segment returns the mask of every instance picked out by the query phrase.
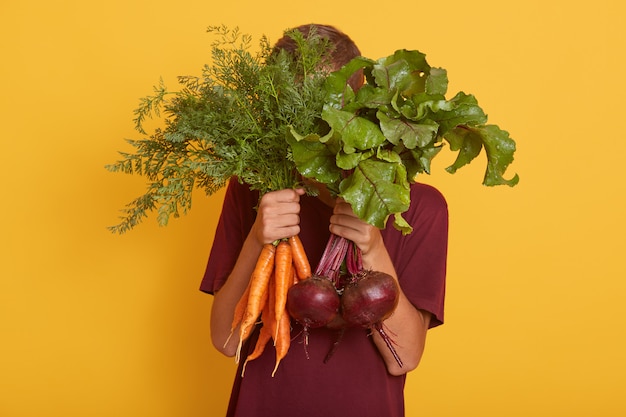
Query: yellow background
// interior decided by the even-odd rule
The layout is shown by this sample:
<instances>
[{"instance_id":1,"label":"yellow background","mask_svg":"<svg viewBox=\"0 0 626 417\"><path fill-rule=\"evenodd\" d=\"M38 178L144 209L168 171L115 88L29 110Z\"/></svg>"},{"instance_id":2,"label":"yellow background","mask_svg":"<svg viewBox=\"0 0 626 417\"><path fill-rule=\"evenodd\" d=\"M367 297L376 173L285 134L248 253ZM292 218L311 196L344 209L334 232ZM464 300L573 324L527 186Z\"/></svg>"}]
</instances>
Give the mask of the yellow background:
<instances>
[{"instance_id":1,"label":"yellow background","mask_svg":"<svg viewBox=\"0 0 626 417\"><path fill-rule=\"evenodd\" d=\"M522 176L518 188L488 188L482 186L483 159L451 176L443 171L452 154L435 159L433 175L422 179L439 187L449 200L451 222L446 325L431 331L422 365L407 378L407 416L568 416L626 416L626 310L624 129L626 53L624 9L620 0L585 2L530 0L513 3L493 0L430 2L407 1L346 3L324 0L307 3L282 0L207 1L111 0L105 2L6 0L0 6L0 118L1 122L0 205L0 415L8 417L62 416L173 417L220 416L225 410L235 362L221 356L211 347L208 328L211 297L198 291L223 194L196 197L192 213L160 229L153 218L125 236L112 235L104 228L116 222L119 208L144 191L144 178L108 173L103 166L117 159L117 150L127 150L123 138L135 138L131 112L161 76L172 87L177 75L196 74L208 58L210 38L204 31L208 25L238 26L257 40L263 33L275 41L286 27L313 22L334 24L349 33L369 58L383 57L402 47L426 52L430 64L448 69L451 95L460 90L475 94L492 122L508 130L519 146L511 172Z\"/></svg>"}]
</instances>

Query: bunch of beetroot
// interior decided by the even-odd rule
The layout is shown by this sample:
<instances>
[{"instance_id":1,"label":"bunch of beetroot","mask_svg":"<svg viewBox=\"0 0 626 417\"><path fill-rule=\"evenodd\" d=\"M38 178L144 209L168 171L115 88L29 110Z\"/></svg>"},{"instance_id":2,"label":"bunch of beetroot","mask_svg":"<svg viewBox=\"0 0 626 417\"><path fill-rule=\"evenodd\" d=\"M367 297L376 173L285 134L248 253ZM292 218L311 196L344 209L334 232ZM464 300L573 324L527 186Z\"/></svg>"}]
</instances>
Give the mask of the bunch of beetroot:
<instances>
[{"instance_id":1,"label":"bunch of beetroot","mask_svg":"<svg viewBox=\"0 0 626 417\"><path fill-rule=\"evenodd\" d=\"M326 358L327 362L339 344L346 328L351 327L360 327L378 331L400 366L402 362L393 346L393 342L383 328L383 321L391 315L397 306L399 298L399 288L395 279L386 273L375 271L363 270L361 253L354 243L332 233L316 270L310 278L300 281L289 289L287 300L287 308L290 315L303 326L304 349L307 353L309 329L322 327L326 327L338 330L338 337Z\"/></svg>"}]
</instances>

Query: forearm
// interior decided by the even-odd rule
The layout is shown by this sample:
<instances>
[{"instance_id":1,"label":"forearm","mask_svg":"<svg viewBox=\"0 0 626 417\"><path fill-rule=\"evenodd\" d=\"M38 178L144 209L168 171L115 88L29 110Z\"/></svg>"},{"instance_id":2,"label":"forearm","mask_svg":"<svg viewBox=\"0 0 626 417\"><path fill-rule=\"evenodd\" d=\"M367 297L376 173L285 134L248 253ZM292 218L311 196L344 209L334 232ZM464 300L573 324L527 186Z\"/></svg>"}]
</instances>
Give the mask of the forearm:
<instances>
[{"instance_id":1,"label":"forearm","mask_svg":"<svg viewBox=\"0 0 626 417\"><path fill-rule=\"evenodd\" d=\"M427 330L429 326L430 314L416 309L400 289L399 302L393 314L383 322L383 328L393 341L393 345L403 364L401 368L383 339L377 332L373 330L373 339L385 362L390 374L399 375L409 372L418 366L424 350ZM390 275L397 281L397 274L384 244L370 249L368 253L363 253L363 268L384 272Z\"/></svg>"},{"instance_id":2,"label":"forearm","mask_svg":"<svg viewBox=\"0 0 626 417\"><path fill-rule=\"evenodd\" d=\"M239 335L238 328L231 332L235 308L246 288L255 265L262 248L262 244L250 233L245 241L235 265L226 282L219 291L215 293L211 312L211 335L212 341L217 350L227 356L234 356L239 342Z\"/></svg>"}]
</instances>

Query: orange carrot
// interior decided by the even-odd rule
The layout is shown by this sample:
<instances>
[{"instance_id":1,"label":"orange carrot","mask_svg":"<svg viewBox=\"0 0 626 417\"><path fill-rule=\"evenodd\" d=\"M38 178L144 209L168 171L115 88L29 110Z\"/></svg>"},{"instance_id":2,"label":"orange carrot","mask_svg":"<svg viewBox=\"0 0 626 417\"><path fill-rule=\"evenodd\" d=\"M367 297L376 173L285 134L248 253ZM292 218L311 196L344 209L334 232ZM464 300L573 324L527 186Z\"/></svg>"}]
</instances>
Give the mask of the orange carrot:
<instances>
[{"instance_id":1,"label":"orange carrot","mask_svg":"<svg viewBox=\"0 0 626 417\"><path fill-rule=\"evenodd\" d=\"M275 340L276 358L276 362L275 367L272 373L272 377L274 376L277 370L280 363L287 353L290 345L291 340L291 336L290 319L288 312L285 311L282 317L281 322L277 324L279 330L277 339Z\"/></svg>"},{"instance_id":2,"label":"orange carrot","mask_svg":"<svg viewBox=\"0 0 626 417\"><path fill-rule=\"evenodd\" d=\"M274 289L274 310L275 320L277 324L277 328L274 337L275 340L278 336L279 328L282 321L282 317L286 307L287 293L293 282L293 274L292 270L293 266L292 261L292 251L291 247L287 241L281 240L276 248L275 262Z\"/></svg>"},{"instance_id":3,"label":"orange carrot","mask_svg":"<svg viewBox=\"0 0 626 417\"><path fill-rule=\"evenodd\" d=\"M264 351L267 344L272 338L274 332L273 328L275 327L273 314L272 313L271 303L266 302L261 316L263 324L260 331L254 350L245 360L242 370L242 378L244 375L246 366L248 362L261 356Z\"/></svg>"},{"instance_id":4,"label":"orange carrot","mask_svg":"<svg viewBox=\"0 0 626 417\"><path fill-rule=\"evenodd\" d=\"M245 331L242 330L243 320L248 316L254 316L248 312L247 307L251 300L248 297L244 312L244 317L242 320L242 325L240 325L240 330L239 332L240 336L239 345L236 354L236 363L239 363L240 357L240 351L243 346L243 342L248 338L254 329L254 327L257 323L256 318L249 327L248 325ZM268 284L265 289L258 302L259 305L262 310L270 303L268 299L270 291L269 284L274 281L272 272ZM261 314L261 313L257 314L256 315L257 320Z\"/></svg>"},{"instance_id":5,"label":"orange carrot","mask_svg":"<svg viewBox=\"0 0 626 417\"><path fill-rule=\"evenodd\" d=\"M226 346L237 328L240 324L244 316L248 300L250 289L250 281L244 292L238 302L235 308L233 319L231 326L231 330L229 335L224 345Z\"/></svg>"},{"instance_id":6,"label":"orange carrot","mask_svg":"<svg viewBox=\"0 0 626 417\"><path fill-rule=\"evenodd\" d=\"M263 306L264 293L268 292L268 286L274 267L275 251L277 250L273 244L269 243L264 245L256 264L250 279L250 288L246 310L240 325L240 338L235 361L239 362L241 348L244 342L250 334L254 325L261 313Z\"/></svg>"},{"instance_id":7,"label":"orange carrot","mask_svg":"<svg viewBox=\"0 0 626 417\"><path fill-rule=\"evenodd\" d=\"M302 243L298 235L296 235L289 238L289 243L292 249L293 262L299 279L302 280L309 278L312 274L310 263L309 261Z\"/></svg>"}]
</instances>

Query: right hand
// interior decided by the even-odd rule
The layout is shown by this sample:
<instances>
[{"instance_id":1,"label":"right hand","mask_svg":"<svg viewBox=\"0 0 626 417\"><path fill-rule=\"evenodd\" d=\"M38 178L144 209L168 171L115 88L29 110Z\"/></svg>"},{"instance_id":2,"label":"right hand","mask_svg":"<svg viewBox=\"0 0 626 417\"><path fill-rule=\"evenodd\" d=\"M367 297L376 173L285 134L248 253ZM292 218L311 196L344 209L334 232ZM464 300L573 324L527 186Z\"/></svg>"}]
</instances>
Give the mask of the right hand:
<instances>
[{"instance_id":1,"label":"right hand","mask_svg":"<svg viewBox=\"0 0 626 417\"><path fill-rule=\"evenodd\" d=\"M286 238L299 234L300 230L300 197L306 192L303 188L297 189L287 189L269 192L263 195L260 201L255 222L253 228L255 236L261 244L271 243L279 239Z\"/></svg>"}]
</instances>

